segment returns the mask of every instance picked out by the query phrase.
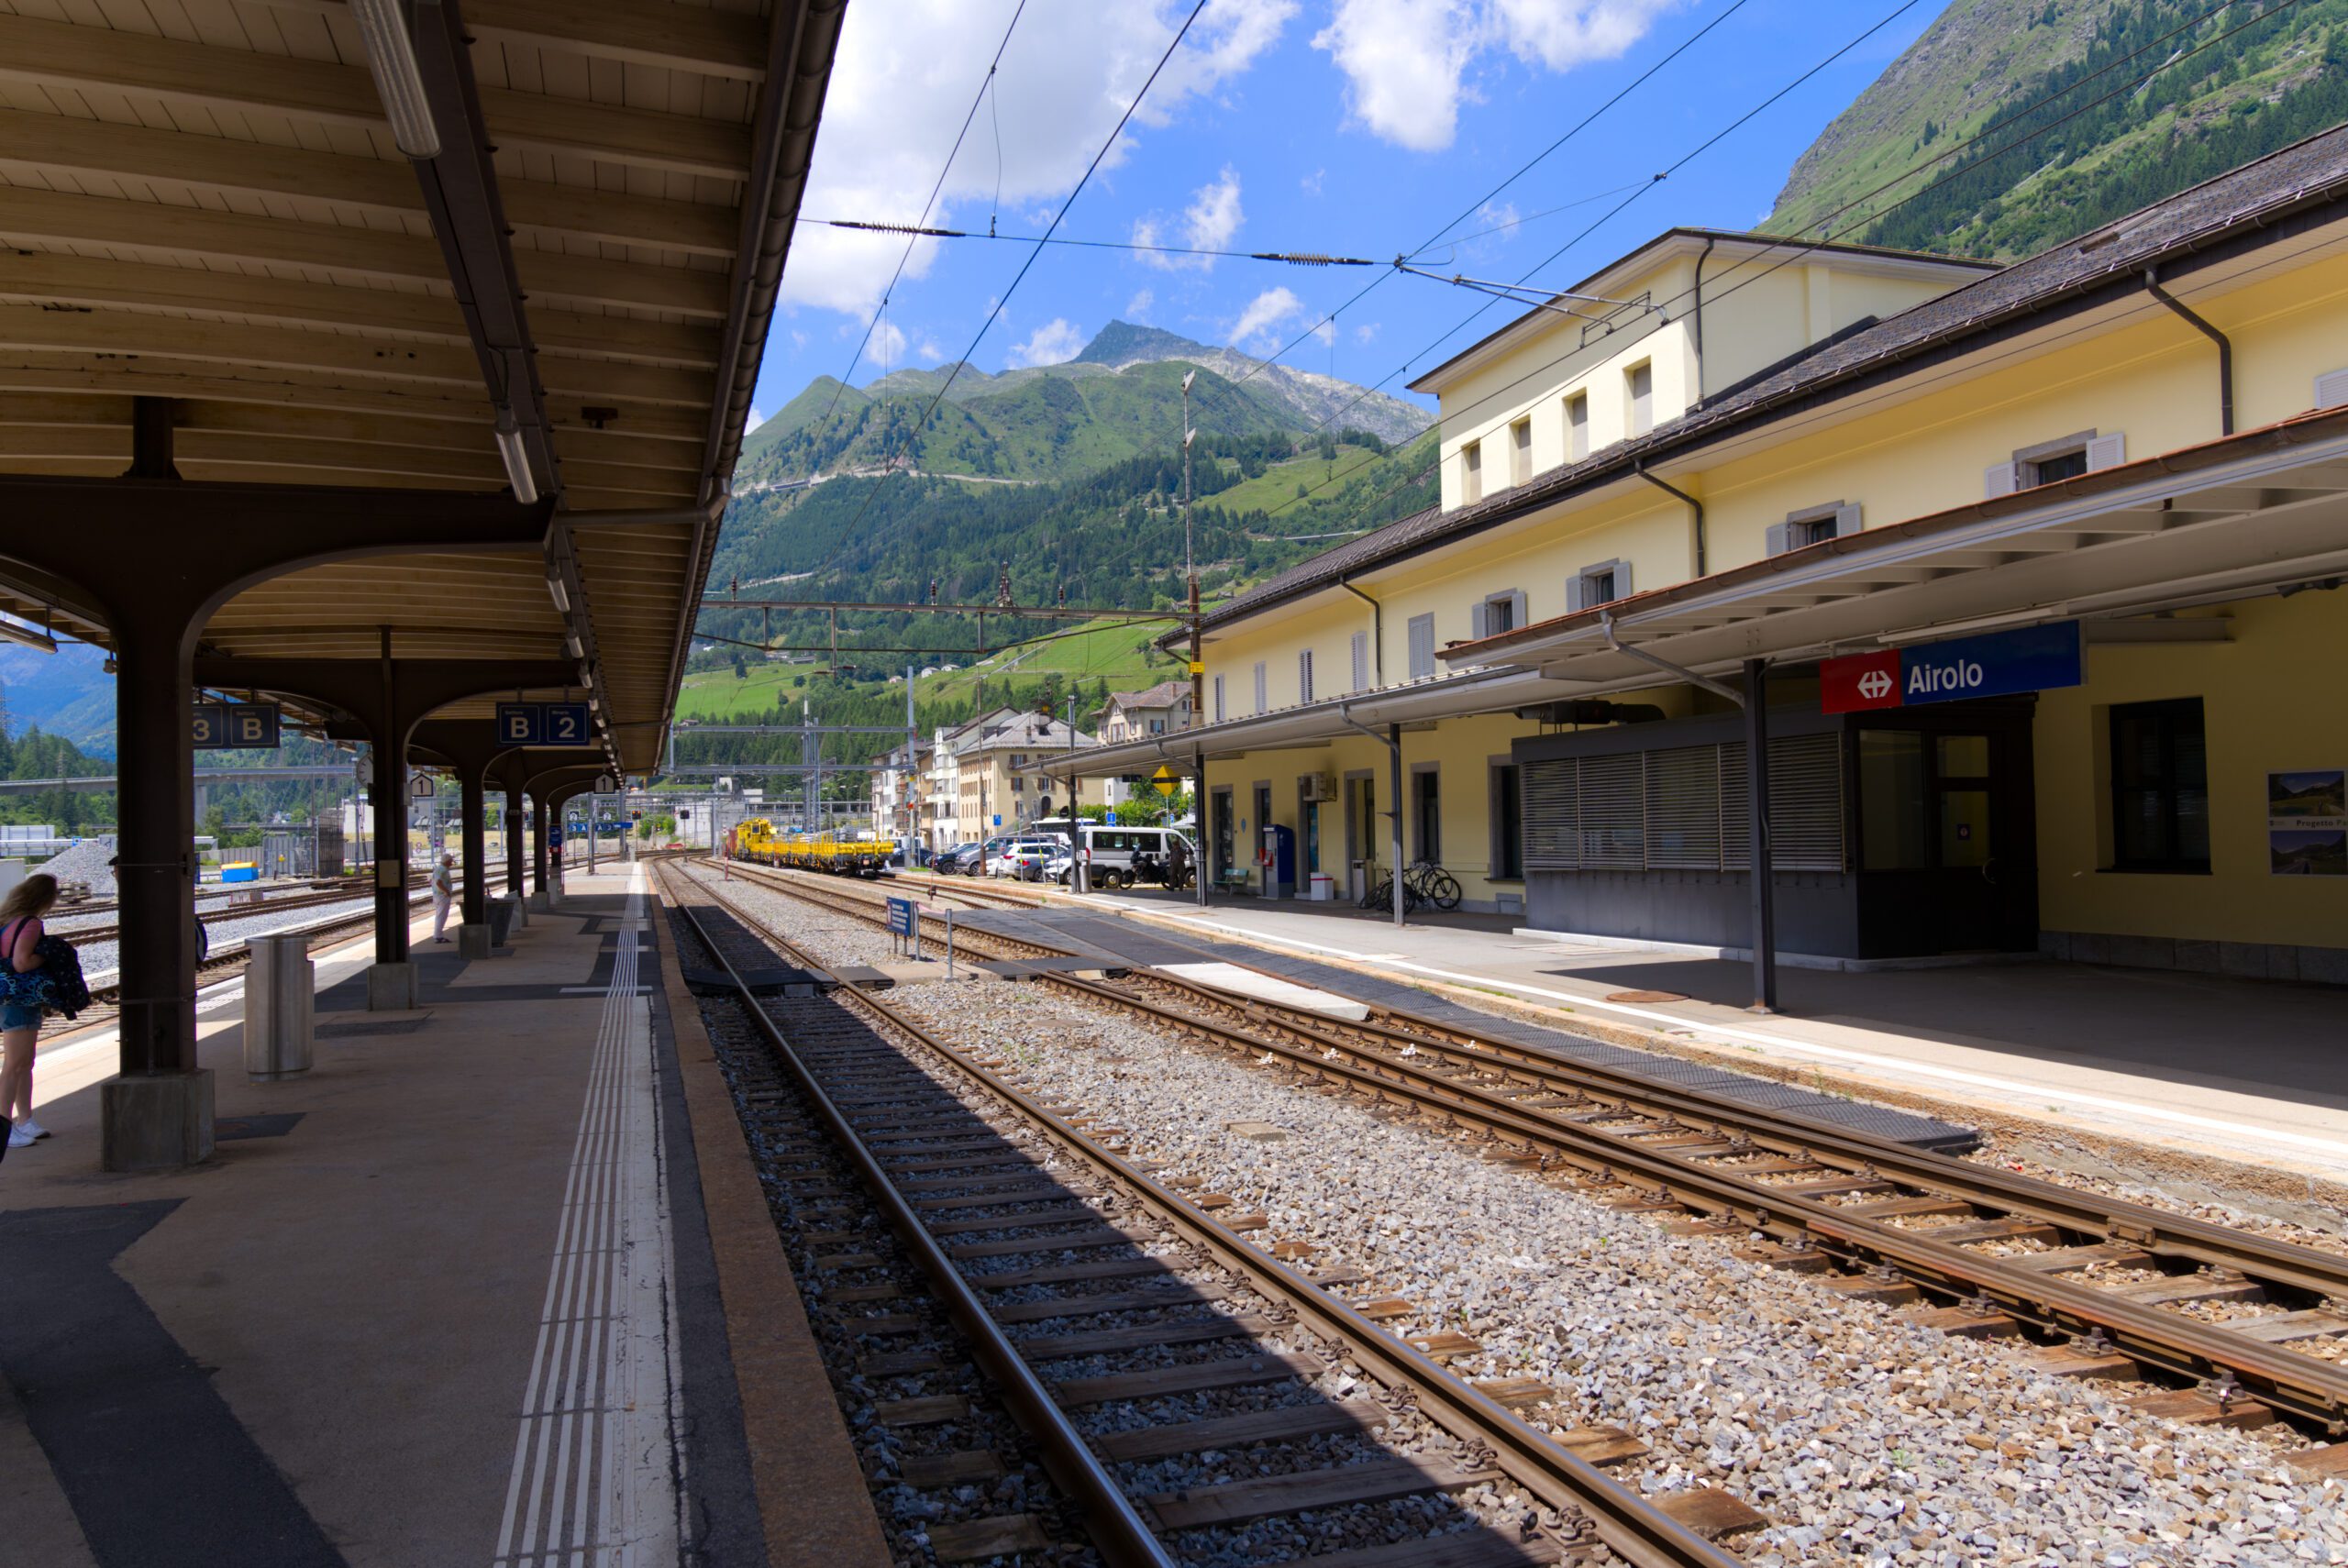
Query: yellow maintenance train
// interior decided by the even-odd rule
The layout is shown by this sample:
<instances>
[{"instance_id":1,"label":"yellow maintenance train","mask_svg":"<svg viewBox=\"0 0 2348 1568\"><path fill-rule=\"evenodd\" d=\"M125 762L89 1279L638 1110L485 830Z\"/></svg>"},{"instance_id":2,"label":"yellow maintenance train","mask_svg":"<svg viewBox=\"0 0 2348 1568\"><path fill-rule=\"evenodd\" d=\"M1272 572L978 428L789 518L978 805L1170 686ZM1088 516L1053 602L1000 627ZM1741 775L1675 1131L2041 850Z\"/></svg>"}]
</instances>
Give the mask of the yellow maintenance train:
<instances>
[{"instance_id":1,"label":"yellow maintenance train","mask_svg":"<svg viewBox=\"0 0 2348 1568\"><path fill-rule=\"evenodd\" d=\"M729 834L729 853L732 857L764 865L873 878L880 876L894 856L896 845L892 840L847 838L835 834L777 833L770 820L752 817L740 823Z\"/></svg>"}]
</instances>

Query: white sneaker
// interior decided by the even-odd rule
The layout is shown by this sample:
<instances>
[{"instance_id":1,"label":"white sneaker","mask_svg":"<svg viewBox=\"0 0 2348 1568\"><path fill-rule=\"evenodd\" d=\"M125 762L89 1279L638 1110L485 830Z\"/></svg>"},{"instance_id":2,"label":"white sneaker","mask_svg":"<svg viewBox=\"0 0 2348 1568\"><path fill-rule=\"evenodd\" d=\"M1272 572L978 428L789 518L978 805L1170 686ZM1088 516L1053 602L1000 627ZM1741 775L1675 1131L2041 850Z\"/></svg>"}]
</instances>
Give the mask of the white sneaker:
<instances>
[{"instance_id":1,"label":"white sneaker","mask_svg":"<svg viewBox=\"0 0 2348 1568\"><path fill-rule=\"evenodd\" d=\"M16 1124L16 1129L28 1134L36 1140L50 1136L50 1132L28 1116Z\"/></svg>"},{"instance_id":2,"label":"white sneaker","mask_svg":"<svg viewBox=\"0 0 2348 1568\"><path fill-rule=\"evenodd\" d=\"M37 1142L37 1136L20 1125L12 1127L7 1141L7 1146L12 1149L30 1147Z\"/></svg>"}]
</instances>

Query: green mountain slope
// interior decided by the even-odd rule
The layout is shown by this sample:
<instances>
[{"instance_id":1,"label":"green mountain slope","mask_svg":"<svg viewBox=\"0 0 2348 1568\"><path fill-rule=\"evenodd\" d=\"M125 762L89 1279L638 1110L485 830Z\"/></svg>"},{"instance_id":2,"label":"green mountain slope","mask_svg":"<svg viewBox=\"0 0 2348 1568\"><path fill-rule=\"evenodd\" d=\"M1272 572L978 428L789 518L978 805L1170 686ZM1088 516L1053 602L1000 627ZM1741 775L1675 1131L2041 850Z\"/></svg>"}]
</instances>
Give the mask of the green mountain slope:
<instances>
[{"instance_id":1,"label":"green mountain slope","mask_svg":"<svg viewBox=\"0 0 2348 1568\"><path fill-rule=\"evenodd\" d=\"M1180 380L1191 367L1201 370L1191 412L1197 428L1230 435L1358 429L1388 441L1407 439L1427 422L1427 410L1329 377L1257 363L1235 350L1204 346L1163 330L1113 321L1071 362L990 373L969 365L948 379L953 367L901 369L858 390L820 377L748 438L734 480L737 494L845 474L876 474L886 469L1021 480L1068 480L1168 446L1181 429ZM946 396L925 425L916 428L942 389Z\"/></svg>"},{"instance_id":2,"label":"green mountain slope","mask_svg":"<svg viewBox=\"0 0 2348 1568\"><path fill-rule=\"evenodd\" d=\"M1993 259L2012 259L2052 246L2348 118L2348 0L2301 0L2293 6L2211 9L2207 0L1956 0L1798 160L1765 229Z\"/></svg>"}]
</instances>

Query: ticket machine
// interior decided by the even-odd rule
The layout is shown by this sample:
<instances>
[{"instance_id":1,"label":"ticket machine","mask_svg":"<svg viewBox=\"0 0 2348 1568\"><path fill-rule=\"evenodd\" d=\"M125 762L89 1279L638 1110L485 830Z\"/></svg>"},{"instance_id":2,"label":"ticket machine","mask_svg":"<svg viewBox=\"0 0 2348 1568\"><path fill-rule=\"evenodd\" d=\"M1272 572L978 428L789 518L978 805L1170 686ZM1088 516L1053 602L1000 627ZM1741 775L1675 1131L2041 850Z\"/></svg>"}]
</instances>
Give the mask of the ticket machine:
<instances>
[{"instance_id":1,"label":"ticket machine","mask_svg":"<svg viewBox=\"0 0 2348 1568\"><path fill-rule=\"evenodd\" d=\"M1298 890L1296 869L1296 845L1294 829L1279 824L1267 824L1262 831L1258 860L1261 896L1268 899L1294 898Z\"/></svg>"}]
</instances>

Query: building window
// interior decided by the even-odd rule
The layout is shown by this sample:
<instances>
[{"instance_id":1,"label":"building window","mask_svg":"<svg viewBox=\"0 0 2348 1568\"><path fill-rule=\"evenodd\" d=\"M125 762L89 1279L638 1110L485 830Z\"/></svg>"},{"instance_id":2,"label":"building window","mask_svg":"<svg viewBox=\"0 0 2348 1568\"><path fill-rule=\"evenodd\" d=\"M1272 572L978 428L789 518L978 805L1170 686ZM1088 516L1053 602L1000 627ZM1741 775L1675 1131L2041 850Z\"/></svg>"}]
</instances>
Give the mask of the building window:
<instances>
[{"instance_id":1,"label":"building window","mask_svg":"<svg viewBox=\"0 0 2348 1568\"><path fill-rule=\"evenodd\" d=\"M1567 451L1569 460L1578 460L1587 457L1590 450L1589 398L1587 393L1577 393L1566 399Z\"/></svg>"},{"instance_id":2,"label":"building window","mask_svg":"<svg viewBox=\"0 0 2348 1568\"><path fill-rule=\"evenodd\" d=\"M1434 616L1430 613L1411 618L1408 624L1409 678L1413 680L1428 679L1435 674L1435 652Z\"/></svg>"},{"instance_id":3,"label":"building window","mask_svg":"<svg viewBox=\"0 0 2348 1568\"><path fill-rule=\"evenodd\" d=\"M1412 816L1413 827L1415 861L1439 863L1441 852L1440 837L1441 821L1439 775L1434 765L1418 765L1412 778Z\"/></svg>"},{"instance_id":4,"label":"building window","mask_svg":"<svg viewBox=\"0 0 2348 1568\"><path fill-rule=\"evenodd\" d=\"M1644 361L1626 370L1627 431L1633 436L1646 433L1653 428L1653 370L1651 361Z\"/></svg>"},{"instance_id":5,"label":"building window","mask_svg":"<svg viewBox=\"0 0 2348 1568\"><path fill-rule=\"evenodd\" d=\"M2099 433L2091 429L2015 451L2007 462L1991 466L1985 473L1985 494L1992 498L2056 482L2126 463L2124 432Z\"/></svg>"},{"instance_id":6,"label":"building window","mask_svg":"<svg viewBox=\"0 0 2348 1568\"><path fill-rule=\"evenodd\" d=\"M1774 556L1859 531L1861 525L1861 507L1839 502L1789 513L1784 524L1770 526L1767 531L1767 554Z\"/></svg>"},{"instance_id":7,"label":"building window","mask_svg":"<svg viewBox=\"0 0 2348 1568\"><path fill-rule=\"evenodd\" d=\"M1370 662L1368 631L1357 631L1352 635L1350 646L1352 684L1351 690L1360 691L1368 690L1370 682Z\"/></svg>"},{"instance_id":8,"label":"building window","mask_svg":"<svg viewBox=\"0 0 2348 1568\"><path fill-rule=\"evenodd\" d=\"M1597 607L1628 596L1632 591L1630 562L1620 558L1586 567L1567 582L1568 611L1578 611Z\"/></svg>"},{"instance_id":9,"label":"building window","mask_svg":"<svg viewBox=\"0 0 2348 1568\"><path fill-rule=\"evenodd\" d=\"M1224 693L1224 677L1219 673L1213 677L1213 721L1218 723L1224 722L1226 715Z\"/></svg>"},{"instance_id":10,"label":"building window","mask_svg":"<svg viewBox=\"0 0 2348 1568\"><path fill-rule=\"evenodd\" d=\"M2203 706L2198 697L2114 706L2110 710L2114 870L2208 874L2210 869L2207 768Z\"/></svg>"},{"instance_id":11,"label":"building window","mask_svg":"<svg viewBox=\"0 0 2348 1568\"><path fill-rule=\"evenodd\" d=\"M1528 482L1532 476L1532 423L1528 418L1516 421L1511 425L1511 486L1521 486Z\"/></svg>"},{"instance_id":12,"label":"building window","mask_svg":"<svg viewBox=\"0 0 2348 1568\"><path fill-rule=\"evenodd\" d=\"M1479 442L1468 442L1462 449L1462 505L1473 504L1480 500L1482 495L1482 460Z\"/></svg>"},{"instance_id":13,"label":"building window","mask_svg":"<svg viewBox=\"0 0 2348 1568\"><path fill-rule=\"evenodd\" d=\"M1301 651L1299 657L1300 702L1310 703L1314 700L1313 655L1311 649Z\"/></svg>"},{"instance_id":14,"label":"building window","mask_svg":"<svg viewBox=\"0 0 2348 1568\"><path fill-rule=\"evenodd\" d=\"M1480 603L1471 608L1471 635L1477 638L1499 635L1525 625L1525 596L1522 590L1512 590L1489 596Z\"/></svg>"},{"instance_id":15,"label":"building window","mask_svg":"<svg viewBox=\"0 0 2348 1568\"><path fill-rule=\"evenodd\" d=\"M1268 665L1263 661L1257 661L1253 668L1255 712L1259 714L1268 712Z\"/></svg>"}]
</instances>

